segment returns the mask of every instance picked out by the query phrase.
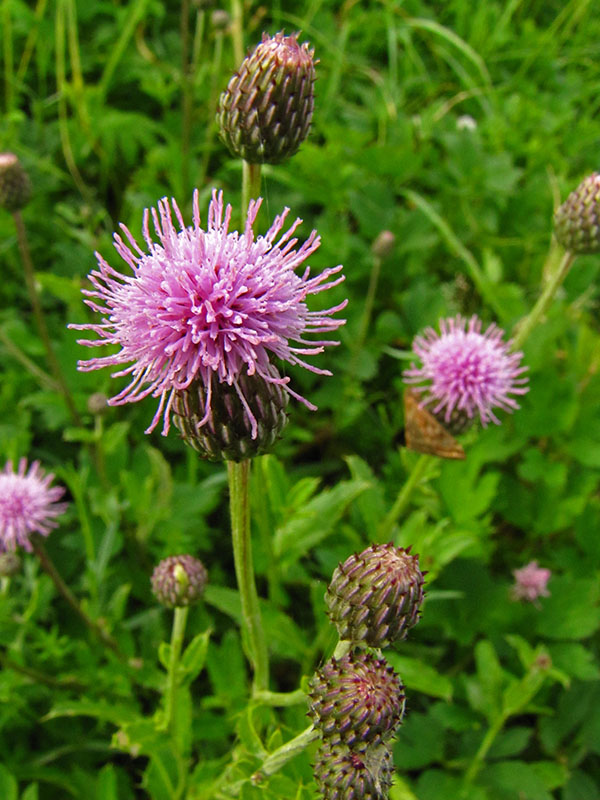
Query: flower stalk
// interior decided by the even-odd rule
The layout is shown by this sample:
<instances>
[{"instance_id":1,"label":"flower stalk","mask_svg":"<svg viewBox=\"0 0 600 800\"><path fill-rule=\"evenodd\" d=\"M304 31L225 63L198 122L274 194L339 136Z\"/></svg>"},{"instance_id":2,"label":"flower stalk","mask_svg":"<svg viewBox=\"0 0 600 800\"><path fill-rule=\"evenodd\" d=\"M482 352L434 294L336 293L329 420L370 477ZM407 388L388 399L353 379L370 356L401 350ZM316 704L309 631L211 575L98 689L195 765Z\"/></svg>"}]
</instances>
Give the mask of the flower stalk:
<instances>
[{"instance_id":1,"label":"flower stalk","mask_svg":"<svg viewBox=\"0 0 600 800\"><path fill-rule=\"evenodd\" d=\"M14 210L13 215L17 236L17 242L23 265L25 281L39 334L45 350L48 364L55 381L61 392L74 423L80 427L81 420L70 391L61 369L52 344L42 307L35 286L35 275L27 238L25 225L20 210Z\"/></svg>"},{"instance_id":2,"label":"flower stalk","mask_svg":"<svg viewBox=\"0 0 600 800\"><path fill-rule=\"evenodd\" d=\"M170 729L174 734L175 716L175 710L177 707L177 692L179 684L179 677L178 673L186 626L189 610L189 606L175 607L174 612L170 646L167 682L167 687L165 697L165 721L164 725L165 729Z\"/></svg>"},{"instance_id":3,"label":"flower stalk","mask_svg":"<svg viewBox=\"0 0 600 800\"><path fill-rule=\"evenodd\" d=\"M253 670L253 694L268 689L269 681L269 660L265 634L260 611L255 579L251 542L249 504L250 459L239 462L227 461L230 498L232 541L236 576L242 608L242 629L247 638L248 654Z\"/></svg>"},{"instance_id":4,"label":"flower stalk","mask_svg":"<svg viewBox=\"0 0 600 800\"><path fill-rule=\"evenodd\" d=\"M516 332L512 344L513 351L521 348L531 333L538 324L548 309L558 289L565 279L575 258L575 254L569 251L565 251L558 267L551 276L544 289L530 313L516 325Z\"/></svg>"},{"instance_id":5,"label":"flower stalk","mask_svg":"<svg viewBox=\"0 0 600 800\"><path fill-rule=\"evenodd\" d=\"M415 462L409 475L407 480L398 494L391 508L379 526L378 535L378 541L382 542L390 540L394 526L401 517L410 503L414 490L421 480L432 461L432 457L427 454L421 454Z\"/></svg>"},{"instance_id":6,"label":"flower stalk","mask_svg":"<svg viewBox=\"0 0 600 800\"><path fill-rule=\"evenodd\" d=\"M31 545L43 568L52 580L58 592L89 629L101 642L118 656L124 658L115 639L102 628L100 624L87 615L72 592L66 584L47 552L39 535L31 536Z\"/></svg>"}]
</instances>

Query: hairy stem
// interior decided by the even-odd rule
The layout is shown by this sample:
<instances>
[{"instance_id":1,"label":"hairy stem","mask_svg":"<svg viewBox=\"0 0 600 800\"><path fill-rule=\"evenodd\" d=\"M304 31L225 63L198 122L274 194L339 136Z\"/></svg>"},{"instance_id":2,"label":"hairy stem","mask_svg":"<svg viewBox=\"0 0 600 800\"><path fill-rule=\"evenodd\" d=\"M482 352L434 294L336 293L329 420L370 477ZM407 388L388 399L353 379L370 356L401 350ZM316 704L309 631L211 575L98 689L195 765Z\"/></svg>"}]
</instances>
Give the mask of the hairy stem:
<instances>
[{"instance_id":1,"label":"hairy stem","mask_svg":"<svg viewBox=\"0 0 600 800\"><path fill-rule=\"evenodd\" d=\"M242 217L246 213L250 200L256 199L260 196L261 186L261 165L248 162L244 160L243 161L242 205L241 210Z\"/></svg>"},{"instance_id":2,"label":"hairy stem","mask_svg":"<svg viewBox=\"0 0 600 800\"><path fill-rule=\"evenodd\" d=\"M421 479L431 461L431 457L426 454L421 454L414 464L407 480L404 484L395 501L392 507L379 526L378 537L378 541L383 541L389 538L396 523L406 509L411 499L414 490Z\"/></svg>"},{"instance_id":3,"label":"hairy stem","mask_svg":"<svg viewBox=\"0 0 600 800\"><path fill-rule=\"evenodd\" d=\"M43 568L53 581L57 590L72 609L82 620L84 623L100 641L114 652L121 658L126 658L121 654L116 640L101 627L97 622L90 618L82 608L74 595L64 581L47 552L39 536L33 536L31 539L33 549L40 561Z\"/></svg>"},{"instance_id":4,"label":"hairy stem","mask_svg":"<svg viewBox=\"0 0 600 800\"><path fill-rule=\"evenodd\" d=\"M522 320L518 323L512 345L513 349L518 349L521 347L533 330L540 322L550 305L558 289L563 282L575 258L575 254L569 251L565 251L558 267L551 276L538 300L529 314Z\"/></svg>"},{"instance_id":5,"label":"hairy stem","mask_svg":"<svg viewBox=\"0 0 600 800\"><path fill-rule=\"evenodd\" d=\"M54 378L63 396L71 416L76 425L81 425L81 420L59 364L51 341L42 307L35 286L35 274L28 244L25 226L21 212L17 210L13 214L17 235L17 240L24 271L25 280L38 331L45 350L48 364Z\"/></svg>"},{"instance_id":6,"label":"hairy stem","mask_svg":"<svg viewBox=\"0 0 600 800\"><path fill-rule=\"evenodd\" d=\"M268 690L269 679L268 653L265 634L261 617L255 579L251 543L249 505L249 490L250 460L239 462L227 461L230 496L230 504L233 551L236 575L242 609L242 620L243 630L247 638L250 659L254 674L253 692Z\"/></svg>"},{"instance_id":7,"label":"hairy stem","mask_svg":"<svg viewBox=\"0 0 600 800\"><path fill-rule=\"evenodd\" d=\"M174 612L169 657L167 688L165 698L165 729L173 728L175 720L175 715L177 692L179 682L178 675L179 662L182 650L189 607L177 607Z\"/></svg>"}]
</instances>

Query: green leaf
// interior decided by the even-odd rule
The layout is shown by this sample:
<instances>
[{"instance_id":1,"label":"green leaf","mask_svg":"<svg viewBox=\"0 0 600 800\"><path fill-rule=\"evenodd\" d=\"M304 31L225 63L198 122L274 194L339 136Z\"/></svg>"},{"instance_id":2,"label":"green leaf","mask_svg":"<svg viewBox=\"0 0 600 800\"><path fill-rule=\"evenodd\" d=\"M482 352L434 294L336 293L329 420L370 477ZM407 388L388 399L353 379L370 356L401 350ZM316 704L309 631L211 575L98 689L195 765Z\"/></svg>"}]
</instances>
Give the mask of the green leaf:
<instances>
[{"instance_id":1,"label":"green leaf","mask_svg":"<svg viewBox=\"0 0 600 800\"><path fill-rule=\"evenodd\" d=\"M28 785L21 795L21 800L39 800L39 792L38 783L33 783ZM108 800L112 800L109 796ZM119 799L115 797L115 800Z\"/></svg>"},{"instance_id":2,"label":"green leaf","mask_svg":"<svg viewBox=\"0 0 600 800\"><path fill-rule=\"evenodd\" d=\"M56 703L48 713L41 718L45 721L66 717L87 716L118 725L125 723L133 723L139 719L137 712L126 706L100 701L96 702L84 700L82 701L73 700Z\"/></svg>"},{"instance_id":3,"label":"green leaf","mask_svg":"<svg viewBox=\"0 0 600 800\"><path fill-rule=\"evenodd\" d=\"M12 774L4 764L0 763L0 797L4 800L18 800L18 785L16 780Z\"/></svg>"},{"instance_id":4,"label":"green leaf","mask_svg":"<svg viewBox=\"0 0 600 800\"><path fill-rule=\"evenodd\" d=\"M294 563L325 538L332 533L339 519L348 505L369 487L369 483L362 481L347 481L337 484L334 488L324 490L299 509L278 528L274 536L273 547L275 554L281 561L284 568Z\"/></svg>"},{"instance_id":5,"label":"green leaf","mask_svg":"<svg viewBox=\"0 0 600 800\"><path fill-rule=\"evenodd\" d=\"M553 800L552 796L547 789L544 781L532 766L522 761L510 760L486 766L481 773L481 782L488 786L495 800L507 800L521 796L525 796L530 800Z\"/></svg>"},{"instance_id":6,"label":"green leaf","mask_svg":"<svg viewBox=\"0 0 600 800\"><path fill-rule=\"evenodd\" d=\"M600 585L596 579L580 578L563 575L552 578L550 585L550 597L544 598L542 610L535 618L535 631L539 635L554 639L578 640L589 637L600 628Z\"/></svg>"},{"instance_id":7,"label":"green leaf","mask_svg":"<svg viewBox=\"0 0 600 800\"><path fill-rule=\"evenodd\" d=\"M119 800L117 781L117 775L115 769L112 764L107 764L99 772L96 782L96 796L97 800Z\"/></svg>"},{"instance_id":8,"label":"green leaf","mask_svg":"<svg viewBox=\"0 0 600 800\"><path fill-rule=\"evenodd\" d=\"M210 630L197 634L187 647L181 657L180 666L185 673L185 679L187 683L191 683L200 673L204 667L206 660L210 636L212 631Z\"/></svg>"},{"instance_id":9,"label":"green leaf","mask_svg":"<svg viewBox=\"0 0 600 800\"><path fill-rule=\"evenodd\" d=\"M391 651L386 654L386 658L389 662L399 673L405 688L421 692L432 697L442 698L448 702L452 702L453 690L453 683L432 666L422 660L397 654Z\"/></svg>"}]
</instances>

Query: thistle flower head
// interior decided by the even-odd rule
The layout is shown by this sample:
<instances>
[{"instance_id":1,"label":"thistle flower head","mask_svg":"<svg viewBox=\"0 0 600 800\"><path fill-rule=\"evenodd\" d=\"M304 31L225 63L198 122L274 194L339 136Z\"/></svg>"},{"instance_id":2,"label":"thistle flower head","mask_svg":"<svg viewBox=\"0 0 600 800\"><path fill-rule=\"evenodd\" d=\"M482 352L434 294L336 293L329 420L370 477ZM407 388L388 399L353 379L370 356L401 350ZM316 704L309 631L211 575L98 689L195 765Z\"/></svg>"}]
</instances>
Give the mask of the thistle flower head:
<instances>
[{"instance_id":1,"label":"thistle flower head","mask_svg":"<svg viewBox=\"0 0 600 800\"><path fill-rule=\"evenodd\" d=\"M513 571L515 582L512 588L512 595L515 600L523 600L534 603L542 596L549 596L549 592L547 588L547 584L551 576L551 570L545 568L539 567L537 561L533 561L521 568Z\"/></svg>"},{"instance_id":2,"label":"thistle flower head","mask_svg":"<svg viewBox=\"0 0 600 800\"><path fill-rule=\"evenodd\" d=\"M57 527L56 518L65 512L68 504L57 502L65 492L64 488L50 485L54 477L53 473L45 476L38 462L33 462L27 471L27 462L24 458L19 461L18 472L14 471L11 462L7 463L0 475L0 552L15 551L19 546L30 552L33 550L30 540L31 535L35 533L47 536L53 528Z\"/></svg>"},{"instance_id":3,"label":"thistle flower head","mask_svg":"<svg viewBox=\"0 0 600 800\"><path fill-rule=\"evenodd\" d=\"M556 238L565 249L577 254L587 254L600 252L600 172L595 172L585 178L556 211L554 217L554 225Z\"/></svg>"},{"instance_id":4,"label":"thistle flower head","mask_svg":"<svg viewBox=\"0 0 600 800\"><path fill-rule=\"evenodd\" d=\"M29 202L32 192L32 186L29 178L18 158L15 154L8 152L0 153L0 207L10 212L18 211Z\"/></svg>"},{"instance_id":5,"label":"thistle flower head","mask_svg":"<svg viewBox=\"0 0 600 800\"><path fill-rule=\"evenodd\" d=\"M159 602L169 608L189 606L196 603L201 597L208 578L207 571L200 560L190 555L178 555L165 558L156 566L151 577L152 591Z\"/></svg>"},{"instance_id":6,"label":"thistle flower head","mask_svg":"<svg viewBox=\"0 0 600 800\"><path fill-rule=\"evenodd\" d=\"M308 134L312 118L314 99L313 85L315 78L313 52L307 43L299 45L295 35L286 36L281 32L272 37L264 33L262 42L246 57L220 97L217 118L220 136L233 154L251 163L279 163L295 153Z\"/></svg>"},{"instance_id":7,"label":"thistle flower head","mask_svg":"<svg viewBox=\"0 0 600 800\"><path fill-rule=\"evenodd\" d=\"M434 415L442 414L441 420L449 424L454 410L464 411L470 419L478 415L484 427L490 422L501 423L493 411L497 407L509 412L520 407L512 395L526 394L528 378L522 375L528 368L520 366L523 353L510 351L511 342L502 341L503 331L493 323L482 333L482 323L474 314L469 321L457 314L456 318L440 320L440 335L432 328L428 328L413 340L413 350L422 362L420 366L414 364L402 374L406 383L418 384L417 389L422 392L424 405L429 406Z\"/></svg>"},{"instance_id":8,"label":"thistle flower head","mask_svg":"<svg viewBox=\"0 0 600 800\"><path fill-rule=\"evenodd\" d=\"M337 627L340 639L349 640L356 644L362 643L372 647L382 648L397 640L405 638L408 632L418 621L420 608L424 595L423 591L424 577L419 568L418 556L412 556L409 549L399 548L390 543L370 546L359 554L353 554L336 568L326 594L326 602L331 620Z\"/></svg>"},{"instance_id":9,"label":"thistle flower head","mask_svg":"<svg viewBox=\"0 0 600 800\"><path fill-rule=\"evenodd\" d=\"M259 435L259 423L239 380L241 373L277 385L312 409L316 408L289 387L289 377L280 377L270 359L274 357L319 374L332 374L307 363L301 356L320 354L331 340L310 341L304 338L307 333L329 333L345 322L331 316L346 305L345 301L323 311L308 311L306 299L342 282L339 265L311 278L308 266L298 275L295 270L317 249L321 241L314 230L299 248L294 234L299 218L282 234L288 210L277 216L266 234L255 238L253 227L261 200L250 202L244 232L229 231L232 206L223 207L222 193L212 193L206 230L201 228L197 190L193 202L193 226L186 227L176 202L163 199L151 213L158 242L153 241L149 226L150 211L146 210L143 228L146 250L140 248L126 226L121 226L128 244L115 234L115 248L134 274L124 276L97 254L99 268L91 273L92 290L84 290L89 308L102 314L102 321L69 327L95 332L99 339L80 341L86 346L119 345L118 353L79 362L79 370L88 371L108 366L119 367L112 377L130 376L129 384L108 401L111 406L138 401L152 394L160 403L147 432L153 431L162 416L164 436L168 434L171 412L178 396L200 381L204 391L203 415L195 425L200 428L210 420L214 393L222 383L234 390L247 415L252 439Z\"/></svg>"},{"instance_id":10,"label":"thistle flower head","mask_svg":"<svg viewBox=\"0 0 600 800\"><path fill-rule=\"evenodd\" d=\"M314 776L323 800L384 800L392 783L393 765L392 755L386 743L380 742L360 745L352 749L342 744L332 745L326 740L317 751L314 767Z\"/></svg>"},{"instance_id":11,"label":"thistle flower head","mask_svg":"<svg viewBox=\"0 0 600 800\"><path fill-rule=\"evenodd\" d=\"M401 720L404 710L403 686L398 676L386 661L368 653L361 652L348 655L338 660L332 658L312 678L309 685L310 708L309 713L324 739L331 744L343 743L352 747L359 743L386 740L392 736Z\"/></svg>"}]
</instances>

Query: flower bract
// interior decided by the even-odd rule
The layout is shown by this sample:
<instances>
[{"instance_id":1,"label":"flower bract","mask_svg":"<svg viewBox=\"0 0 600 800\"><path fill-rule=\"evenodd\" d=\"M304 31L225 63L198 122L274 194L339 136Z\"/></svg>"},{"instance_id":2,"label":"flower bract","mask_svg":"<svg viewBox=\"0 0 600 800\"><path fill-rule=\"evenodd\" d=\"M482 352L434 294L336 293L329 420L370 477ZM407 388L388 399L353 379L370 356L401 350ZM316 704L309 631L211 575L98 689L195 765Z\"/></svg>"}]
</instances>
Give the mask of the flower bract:
<instances>
[{"instance_id":1,"label":"flower bract","mask_svg":"<svg viewBox=\"0 0 600 800\"><path fill-rule=\"evenodd\" d=\"M119 367L112 377L129 376L129 384L109 400L110 406L138 401L150 395L159 399L159 405L147 432L153 431L162 416L164 436L168 434L171 410L177 395L199 379L206 388L205 414L199 425L210 419L213 386L223 383L234 387L252 422L252 436L257 436L257 423L238 383L242 373L279 385L310 408L316 407L289 387L289 377L281 377L271 359L276 358L320 374L332 374L307 363L302 357L319 354L332 340L307 341L305 334L332 332L345 322L331 316L344 307L346 301L325 310L309 311L306 297L329 289L342 281L341 265L327 269L312 278L308 266L299 274L295 271L318 247L321 239L314 230L301 246L293 235L301 222L299 218L282 234L289 208L276 218L265 235L255 236L253 228L262 199L250 202L243 232L230 231L231 205L224 207L222 193L213 192L206 229L201 228L198 192L193 197L193 224L187 228L175 200L162 199L155 210L145 212L143 230L146 247L143 251L125 225L121 227L126 240L115 234L115 248L133 274L124 276L97 254L99 268L91 273L92 290L84 290L88 306L102 315L102 321L70 327L95 332L99 339L80 341L86 346L118 345L119 352L79 362L79 370L88 371L108 366ZM156 236L155 242L150 231L150 215Z\"/></svg>"}]
</instances>

